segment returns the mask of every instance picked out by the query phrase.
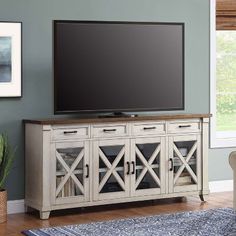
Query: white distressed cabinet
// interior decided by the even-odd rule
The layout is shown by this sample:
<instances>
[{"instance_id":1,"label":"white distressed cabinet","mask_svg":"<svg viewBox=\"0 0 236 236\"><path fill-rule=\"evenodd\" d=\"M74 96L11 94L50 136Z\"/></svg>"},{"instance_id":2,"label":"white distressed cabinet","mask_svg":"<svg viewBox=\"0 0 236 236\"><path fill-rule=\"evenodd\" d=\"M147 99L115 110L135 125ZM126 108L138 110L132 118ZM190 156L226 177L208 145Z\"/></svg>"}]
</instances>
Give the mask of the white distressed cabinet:
<instances>
[{"instance_id":1,"label":"white distressed cabinet","mask_svg":"<svg viewBox=\"0 0 236 236\"><path fill-rule=\"evenodd\" d=\"M179 115L146 116L115 118L74 119L64 120L60 119L48 120L25 120L25 171L26 175L25 196L25 206L39 210L41 219L48 219L51 210L126 202L192 195L199 195L202 201L203 196L209 194L208 181L208 134L209 114L183 114Z\"/></svg>"}]
</instances>

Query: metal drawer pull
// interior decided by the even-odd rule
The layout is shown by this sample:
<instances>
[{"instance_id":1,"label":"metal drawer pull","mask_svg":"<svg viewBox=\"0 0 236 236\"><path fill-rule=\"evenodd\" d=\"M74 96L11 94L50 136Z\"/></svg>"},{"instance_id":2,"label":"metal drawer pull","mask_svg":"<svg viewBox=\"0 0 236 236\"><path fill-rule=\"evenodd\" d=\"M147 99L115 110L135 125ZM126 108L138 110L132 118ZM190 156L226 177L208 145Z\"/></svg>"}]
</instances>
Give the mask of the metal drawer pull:
<instances>
[{"instance_id":1,"label":"metal drawer pull","mask_svg":"<svg viewBox=\"0 0 236 236\"><path fill-rule=\"evenodd\" d=\"M133 170L131 173L131 174L135 174L135 162L133 161L132 160Z\"/></svg>"},{"instance_id":2,"label":"metal drawer pull","mask_svg":"<svg viewBox=\"0 0 236 236\"><path fill-rule=\"evenodd\" d=\"M130 162L127 162L128 170L127 171L127 175L131 174L130 173Z\"/></svg>"},{"instance_id":3,"label":"metal drawer pull","mask_svg":"<svg viewBox=\"0 0 236 236\"><path fill-rule=\"evenodd\" d=\"M64 131L65 136L67 134L75 134L79 131Z\"/></svg>"},{"instance_id":4,"label":"metal drawer pull","mask_svg":"<svg viewBox=\"0 0 236 236\"><path fill-rule=\"evenodd\" d=\"M89 178L89 166L90 165L86 164L87 171L87 175L84 177Z\"/></svg>"},{"instance_id":5,"label":"metal drawer pull","mask_svg":"<svg viewBox=\"0 0 236 236\"><path fill-rule=\"evenodd\" d=\"M155 127L145 127L142 129L147 130L152 130L157 128Z\"/></svg>"},{"instance_id":6,"label":"metal drawer pull","mask_svg":"<svg viewBox=\"0 0 236 236\"><path fill-rule=\"evenodd\" d=\"M169 171L173 171L174 166L173 159L174 158L170 158L169 161L171 162L171 166L169 170Z\"/></svg>"},{"instance_id":7,"label":"metal drawer pull","mask_svg":"<svg viewBox=\"0 0 236 236\"><path fill-rule=\"evenodd\" d=\"M187 128L191 127L191 125L179 125L179 128Z\"/></svg>"},{"instance_id":8,"label":"metal drawer pull","mask_svg":"<svg viewBox=\"0 0 236 236\"><path fill-rule=\"evenodd\" d=\"M118 129L103 129L103 132L114 132Z\"/></svg>"}]
</instances>

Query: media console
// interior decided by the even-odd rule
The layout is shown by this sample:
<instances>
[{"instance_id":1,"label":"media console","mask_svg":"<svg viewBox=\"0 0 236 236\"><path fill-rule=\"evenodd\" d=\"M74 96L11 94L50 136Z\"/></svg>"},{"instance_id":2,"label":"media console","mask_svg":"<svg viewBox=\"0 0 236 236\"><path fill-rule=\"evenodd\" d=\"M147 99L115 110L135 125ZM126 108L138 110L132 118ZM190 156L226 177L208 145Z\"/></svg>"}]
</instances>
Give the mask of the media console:
<instances>
[{"instance_id":1,"label":"media console","mask_svg":"<svg viewBox=\"0 0 236 236\"><path fill-rule=\"evenodd\" d=\"M49 120L24 120L25 126L25 171L26 175L25 198L26 207L30 207L39 210L41 219L48 219L51 210L136 201L192 195L199 195L203 202L203 196L209 194L208 179L208 138L209 114L180 114L176 115L144 116L119 118L70 119L66 120L57 119Z\"/></svg>"}]
</instances>

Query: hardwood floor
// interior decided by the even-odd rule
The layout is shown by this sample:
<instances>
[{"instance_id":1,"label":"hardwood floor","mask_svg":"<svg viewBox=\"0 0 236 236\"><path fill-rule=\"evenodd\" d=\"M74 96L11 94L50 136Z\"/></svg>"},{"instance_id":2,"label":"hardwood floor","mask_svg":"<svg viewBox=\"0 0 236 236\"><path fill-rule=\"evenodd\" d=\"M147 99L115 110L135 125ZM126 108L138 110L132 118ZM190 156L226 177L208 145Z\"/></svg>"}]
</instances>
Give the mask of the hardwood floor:
<instances>
[{"instance_id":1,"label":"hardwood floor","mask_svg":"<svg viewBox=\"0 0 236 236\"><path fill-rule=\"evenodd\" d=\"M13 214L8 216L8 222L0 224L0 236L10 236L23 235L19 232L26 229L38 228L63 225L89 223L89 222L102 221L125 218L154 215L185 211L200 210L205 209L223 207L232 207L233 203L233 192L225 192L223 193L217 193L211 194L206 202L201 202L198 196L169 199L163 199L159 200L124 204L118 204L106 206L92 207L80 209L66 210L54 212L51 215L49 220L39 220L38 212L23 214Z\"/></svg>"}]
</instances>

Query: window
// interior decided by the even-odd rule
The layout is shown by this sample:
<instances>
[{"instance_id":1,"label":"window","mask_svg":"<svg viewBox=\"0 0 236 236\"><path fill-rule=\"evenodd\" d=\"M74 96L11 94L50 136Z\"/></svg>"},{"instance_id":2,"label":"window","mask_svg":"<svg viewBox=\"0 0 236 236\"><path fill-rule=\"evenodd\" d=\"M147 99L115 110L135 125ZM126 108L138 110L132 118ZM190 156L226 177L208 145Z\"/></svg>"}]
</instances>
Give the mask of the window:
<instances>
[{"instance_id":1,"label":"window","mask_svg":"<svg viewBox=\"0 0 236 236\"><path fill-rule=\"evenodd\" d=\"M236 31L226 31L217 31L216 34L216 107L216 131L236 131Z\"/></svg>"},{"instance_id":2,"label":"window","mask_svg":"<svg viewBox=\"0 0 236 236\"><path fill-rule=\"evenodd\" d=\"M236 146L236 3L229 0L216 0L216 5L214 1L211 1L211 112L213 115L211 122L211 147L227 147Z\"/></svg>"}]
</instances>

